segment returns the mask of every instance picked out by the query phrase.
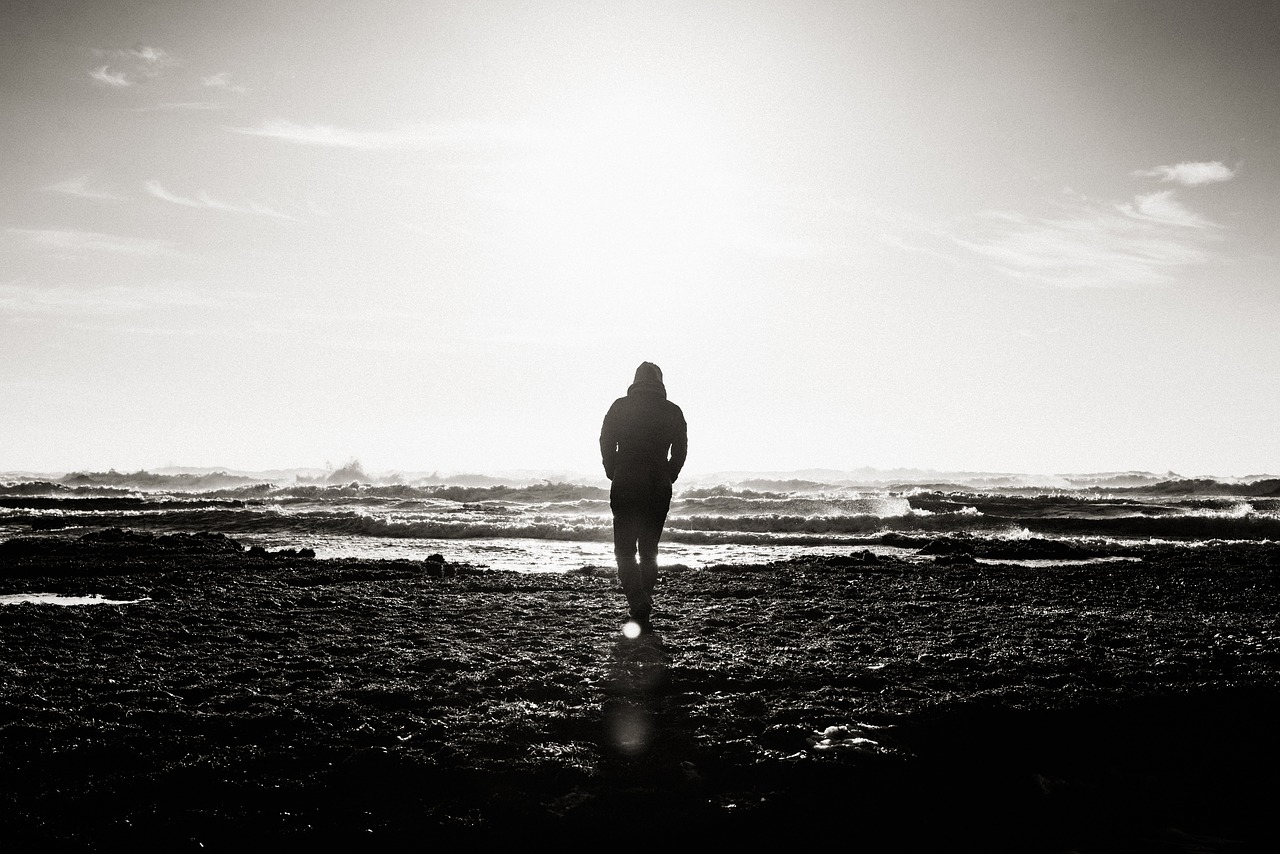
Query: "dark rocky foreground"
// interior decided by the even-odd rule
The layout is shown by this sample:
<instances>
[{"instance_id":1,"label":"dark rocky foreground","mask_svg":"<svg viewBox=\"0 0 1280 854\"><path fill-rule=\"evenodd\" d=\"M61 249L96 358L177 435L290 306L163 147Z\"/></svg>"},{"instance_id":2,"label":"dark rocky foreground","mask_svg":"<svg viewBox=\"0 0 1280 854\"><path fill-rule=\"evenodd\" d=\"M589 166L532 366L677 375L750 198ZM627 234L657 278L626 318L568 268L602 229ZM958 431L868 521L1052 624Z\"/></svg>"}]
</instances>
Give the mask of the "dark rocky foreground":
<instances>
[{"instance_id":1,"label":"dark rocky foreground","mask_svg":"<svg viewBox=\"0 0 1280 854\"><path fill-rule=\"evenodd\" d=\"M631 641L620 635L621 599L607 571L563 575L496 573L448 563L315 560L296 553L250 553L221 535L154 536L116 531L77 540L33 539L0 543L0 593L40 591L147 600L131 605L0 606L0 843L5 850L226 849L249 844L423 849L456 839L681 848L707 841L800 845L819 840L869 850L1264 851L1277 846L1280 668L1279 569L1271 546L1147 549L1141 562L1039 569L969 563L940 547L909 563L852 554L763 566L666 571L654 635Z\"/></svg>"}]
</instances>

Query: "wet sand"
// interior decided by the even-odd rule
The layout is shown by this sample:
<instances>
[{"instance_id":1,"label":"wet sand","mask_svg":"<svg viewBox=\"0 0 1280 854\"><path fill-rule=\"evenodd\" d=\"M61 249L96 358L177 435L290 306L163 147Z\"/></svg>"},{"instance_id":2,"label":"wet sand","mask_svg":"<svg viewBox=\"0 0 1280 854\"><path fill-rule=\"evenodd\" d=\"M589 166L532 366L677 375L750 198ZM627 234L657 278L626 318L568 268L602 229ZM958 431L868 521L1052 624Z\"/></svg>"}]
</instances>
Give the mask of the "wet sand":
<instances>
[{"instance_id":1,"label":"wet sand","mask_svg":"<svg viewBox=\"0 0 1280 854\"><path fill-rule=\"evenodd\" d=\"M971 562L959 544L943 542L912 562L852 552L780 564L663 571L652 635L629 641L619 631L624 609L612 573L602 568L564 575L493 572L444 561L344 561L248 552L220 535L160 537L122 532L76 542L0 543L0 594L44 592L144 602L67 607L27 604L0 606L0 839L7 850L115 849L222 850L254 842L277 846L352 845L419 849L455 839L674 847L703 840L798 844L829 839L870 851L928 847L1023 851L1263 851L1280 841L1275 810L1280 749L1274 713L1280 693L1280 563L1274 545L1144 548L1138 562L1036 568Z\"/></svg>"}]
</instances>

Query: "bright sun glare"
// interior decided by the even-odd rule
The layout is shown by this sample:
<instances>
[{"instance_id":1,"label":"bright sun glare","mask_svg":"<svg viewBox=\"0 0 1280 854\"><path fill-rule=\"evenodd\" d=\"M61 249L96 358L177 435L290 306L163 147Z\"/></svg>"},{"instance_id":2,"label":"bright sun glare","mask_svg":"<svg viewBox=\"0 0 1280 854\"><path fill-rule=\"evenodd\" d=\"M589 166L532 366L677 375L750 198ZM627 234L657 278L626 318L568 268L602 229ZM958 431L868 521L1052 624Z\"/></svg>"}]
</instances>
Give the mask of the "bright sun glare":
<instances>
[{"instance_id":1,"label":"bright sun glare","mask_svg":"<svg viewBox=\"0 0 1280 854\"><path fill-rule=\"evenodd\" d=\"M692 120L642 101L613 106L559 138L543 156L530 162L526 172L528 208L535 214L533 224L543 248L556 254L560 260L580 264L587 270L616 269L625 263L628 273L649 279L664 269L697 267L697 258L711 248L726 246L737 232L736 185L715 134Z\"/></svg>"}]
</instances>

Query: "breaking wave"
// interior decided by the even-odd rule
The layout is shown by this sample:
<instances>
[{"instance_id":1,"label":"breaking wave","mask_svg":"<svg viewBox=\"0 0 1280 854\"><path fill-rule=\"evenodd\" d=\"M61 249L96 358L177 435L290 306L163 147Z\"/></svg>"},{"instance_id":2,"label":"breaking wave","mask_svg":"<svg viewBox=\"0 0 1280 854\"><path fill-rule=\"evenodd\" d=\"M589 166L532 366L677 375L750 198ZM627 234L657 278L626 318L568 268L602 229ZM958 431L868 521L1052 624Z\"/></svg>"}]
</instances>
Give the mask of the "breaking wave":
<instances>
[{"instance_id":1,"label":"breaking wave","mask_svg":"<svg viewBox=\"0 0 1280 854\"><path fill-rule=\"evenodd\" d=\"M1192 543L1216 539L1280 541L1280 479L1262 479L1234 485L1216 481L1160 481L1137 484L1128 474L1117 484L1048 489L1023 486L968 488L940 484L877 488L812 481L751 481L676 489L663 541L690 544L839 544L899 536L915 542L937 537L964 536L992 539L1020 536L1061 540L1153 540ZM160 489L145 478L122 477L0 482L0 535L104 527L147 528L166 531L205 531L286 538L305 546L308 537L393 540L530 540L604 543L612 539L608 489L599 485L544 482L513 485L273 483L247 479L187 479Z\"/></svg>"}]
</instances>

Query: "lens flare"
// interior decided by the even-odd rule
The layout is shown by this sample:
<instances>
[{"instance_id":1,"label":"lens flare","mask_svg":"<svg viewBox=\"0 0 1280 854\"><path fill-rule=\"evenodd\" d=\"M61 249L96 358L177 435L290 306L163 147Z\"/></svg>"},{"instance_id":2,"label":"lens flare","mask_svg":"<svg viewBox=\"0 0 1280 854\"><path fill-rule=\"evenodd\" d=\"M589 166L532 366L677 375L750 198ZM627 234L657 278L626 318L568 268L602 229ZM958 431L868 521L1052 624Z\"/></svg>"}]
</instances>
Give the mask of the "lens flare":
<instances>
[{"instance_id":1,"label":"lens flare","mask_svg":"<svg viewBox=\"0 0 1280 854\"><path fill-rule=\"evenodd\" d=\"M636 755L645 751L653 739L652 724L645 710L625 702L606 711L606 721L610 737L615 748L626 754Z\"/></svg>"},{"instance_id":2,"label":"lens flare","mask_svg":"<svg viewBox=\"0 0 1280 854\"><path fill-rule=\"evenodd\" d=\"M641 626L636 621L632 620L625 623L622 628L623 635L628 639L634 640L639 637L642 631Z\"/></svg>"}]
</instances>

